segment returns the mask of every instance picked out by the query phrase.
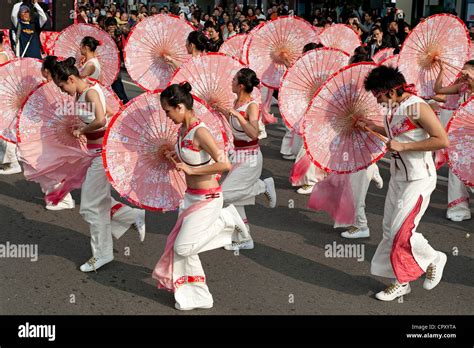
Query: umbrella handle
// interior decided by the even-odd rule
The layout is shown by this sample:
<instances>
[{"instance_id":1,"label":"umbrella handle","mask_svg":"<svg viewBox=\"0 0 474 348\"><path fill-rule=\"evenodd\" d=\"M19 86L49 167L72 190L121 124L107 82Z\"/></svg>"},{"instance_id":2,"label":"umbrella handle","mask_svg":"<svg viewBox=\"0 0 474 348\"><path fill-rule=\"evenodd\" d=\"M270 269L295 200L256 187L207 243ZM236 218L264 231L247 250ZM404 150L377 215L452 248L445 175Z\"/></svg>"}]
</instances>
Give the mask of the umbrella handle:
<instances>
[{"instance_id":1,"label":"umbrella handle","mask_svg":"<svg viewBox=\"0 0 474 348\"><path fill-rule=\"evenodd\" d=\"M378 138L385 143L389 142L388 141L388 139L379 133L373 130L366 126L364 126L364 130L368 131L370 133Z\"/></svg>"}]
</instances>

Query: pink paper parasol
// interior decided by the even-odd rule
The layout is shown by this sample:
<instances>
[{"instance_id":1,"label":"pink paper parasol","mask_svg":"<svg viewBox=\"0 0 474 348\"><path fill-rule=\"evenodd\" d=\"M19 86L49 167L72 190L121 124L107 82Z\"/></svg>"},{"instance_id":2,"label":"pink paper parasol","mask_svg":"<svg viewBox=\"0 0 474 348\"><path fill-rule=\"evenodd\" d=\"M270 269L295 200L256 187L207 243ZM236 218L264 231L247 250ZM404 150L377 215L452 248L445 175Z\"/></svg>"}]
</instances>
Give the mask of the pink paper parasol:
<instances>
[{"instance_id":1,"label":"pink paper parasol","mask_svg":"<svg viewBox=\"0 0 474 348\"><path fill-rule=\"evenodd\" d=\"M156 91L165 88L175 69L166 62L164 56L169 56L181 64L188 60L191 57L186 50L186 41L189 33L193 31L194 27L185 21L181 20L177 16L160 14L149 17L138 23L135 26L129 35L124 51L124 58L126 67L132 79L141 87L149 91Z\"/></svg>"},{"instance_id":2,"label":"pink paper parasol","mask_svg":"<svg viewBox=\"0 0 474 348\"><path fill-rule=\"evenodd\" d=\"M41 31L40 35L40 39L44 50L46 55L52 55L55 42L60 33L59 32L51 31Z\"/></svg>"},{"instance_id":3,"label":"pink paper parasol","mask_svg":"<svg viewBox=\"0 0 474 348\"><path fill-rule=\"evenodd\" d=\"M265 23L249 37L248 47L246 48L247 60L250 66L257 74L264 85L270 88L275 89L279 88L280 82L283 75L287 69L284 63L287 58L292 65L302 54L303 47L309 42L313 42L317 41L317 34L309 23L299 17L289 16L282 16Z\"/></svg>"},{"instance_id":4,"label":"pink paper parasol","mask_svg":"<svg viewBox=\"0 0 474 348\"><path fill-rule=\"evenodd\" d=\"M282 117L289 128L293 128L303 117L307 108L315 93L328 77L343 67L348 64L350 56L346 53L340 50L331 48L319 48L306 53L293 64L284 75L281 82L278 99L279 109Z\"/></svg>"},{"instance_id":5,"label":"pink paper parasol","mask_svg":"<svg viewBox=\"0 0 474 348\"><path fill-rule=\"evenodd\" d=\"M454 174L467 185L473 187L474 185L474 103L474 99L472 96L469 100L462 104L458 110L454 113L447 126L448 134L450 145L447 150L448 154L448 164Z\"/></svg>"},{"instance_id":6,"label":"pink paper parasol","mask_svg":"<svg viewBox=\"0 0 474 348\"><path fill-rule=\"evenodd\" d=\"M225 40L221 46L219 50L219 52L235 58L240 61L245 62L243 56L243 49L244 41L246 40L247 34L237 34Z\"/></svg>"},{"instance_id":7,"label":"pink paper parasol","mask_svg":"<svg viewBox=\"0 0 474 348\"><path fill-rule=\"evenodd\" d=\"M7 54L10 60L14 59L16 56L12 48L9 35L9 30L7 29L0 29L4 34L3 41L3 46L4 50Z\"/></svg>"},{"instance_id":8,"label":"pink paper parasol","mask_svg":"<svg viewBox=\"0 0 474 348\"><path fill-rule=\"evenodd\" d=\"M16 126L18 113L21 107L31 92L35 90L44 80L40 71L42 64L40 60L31 58L23 58L10 61L0 67L0 134L0 138L12 143L16 143Z\"/></svg>"},{"instance_id":9,"label":"pink paper parasol","mask_svg":"<svg viewBox=\"0 0 474 348\"><path fill-rule=\"evenodd\" d=\"M320 33L319 38L320 42L326 47L337 48L346 52L351 55L353 55L356 48L362 45L362 43L359 37L355 31L350 27L344 24L335 24L325 29Z\"/></svg>"},{"instance_id":10,"label":"pink paper parasol","mask_svg":"<svg viewBox=\"0 0 474 348\"><path fill-rule=\"evenodd\" d=\"M379 62L379 63L377 64L386 66L397 67L398 65L398 63L399 55L392 55Z\"/></svg>"},{"instance_id":11,"label":"pink paper parasol","mask_svg":"<svg viewBox=\"0 0 474 348\"><path fill-rule=\"evenodd\" d=\"M436 59L439 58L444 65L443 81L447 84L453 83L459 76L462 68L469 55L469 34L466 27L459 17L448 14L438 14L430 17L418 24L408 36L404 42L399 55L400 56L398 66L400 70L404 75L408 82L416 85L419 96L425 98L429 98L435 95L433 88L439 72L439 65Z\"/></svg>"},{"instance_id":12,"label":"pink paper parasol","mask_svg":"<svg viewBox=\"0 0 474 348\"><path fill-rule=\"evenodd\" d=\"M53 54L62 57L75 57L78 65L81 57L80 50L80 45L83 38L89 35L102 43L96 48L96 55L101 67L101 73L98 80L104 85L109 86L116 80L120 69L120 61L118 49L115 42L108 33L92 25L80 23L71 25L61 31L54 44Z\"/></svg>"},{"instance_id":13,"label":"pink paper parasol","mask_svg":"<svg viewBox=\"0 0 474 348\"><path fill-rule=\"evenodd\" d=\"M372 58L372 59L375 63L379 64L383 61L389 57L393 55L394 49L395 48L386 48L379 50Z\"/></svg>"},{"instance_id":14,"label":"pink paper parasol","mask_svg":"<svg viewBox=\"0 0 474 348\"><path fill-rule=\"evenodd\" d=\"M355 121L360 120L369 120L381 125L384 112L381 106L376 101L375 97L364 89L364 80L367 74L377 65L373 63L357 63L344 68L332 75L320 88L312 100L305 114L303 121L303 132L305 148L312 160L316 165L329 173L337 173L342 174L355 172L365 168L379 160L386 151L385 143L375 135L355 127Z\"/></svg>"},{"instance_id":15,"label":"pink paper parasol","mask_svg":"<svg viewBox=\"0 0 474 348\"><path fill-rule=\"evenodd\" d=\"M74 98L62 92L53 82L43 84L31 94L25 102L19 114L17 127L18 145L19 154L23 163L25 177L29 180L38 182L46 192L54 187L54 193L45 199L56 204L71 190L81 187L91 162L96 156L89 153L85 145L72 135L72 131L84 125L77 115ZM59 183L61 187L55 187Z\"/></svg>"},{"instance_id":16,"label":"pink paper parasol","mask_svg":"<svg viewBox=\"0 0 474 348\"><path fill-rule=\"evenodd\" d=\"M180 126L168 118L161 106L159 93L149 93L141 95L130 101L122 111L113 118L104 138L103 160L107 175L111 183L121 196L138 206L151 210L157 210L168 211L177 209L183 197L186 186L183 173L176 170L174 163L168 160L164 155L164 150L174 150ZM206 124L221 150L225 148L225 133L217 117L204 102L195 97L193 109L197 117Z\"/></svg>"},{"instance_id":17,"label":"pink paper parasol","mask_svg":"<svg viewBox=\"0 0 474 348\"><path fill-rule=\"evenodd\" d=\"M192 58L178 68L171 79L169 85L186 81L190 83L192 87L192 93L204 101L212 107L219 106L227 109L233 107L233 103L236 97L232 91L231 82L236 73L245 66L235 58L227 56L221 53L209 53L201 56ZM226 119L222 115L221 120L226 130L227 136L230 141L228 146L232 146L232 133ZM255 100L260 104L261 100L260 92L256 87L252 94ZM226 151L230 150L227 147Z\"/></svg>"}]
</instances>

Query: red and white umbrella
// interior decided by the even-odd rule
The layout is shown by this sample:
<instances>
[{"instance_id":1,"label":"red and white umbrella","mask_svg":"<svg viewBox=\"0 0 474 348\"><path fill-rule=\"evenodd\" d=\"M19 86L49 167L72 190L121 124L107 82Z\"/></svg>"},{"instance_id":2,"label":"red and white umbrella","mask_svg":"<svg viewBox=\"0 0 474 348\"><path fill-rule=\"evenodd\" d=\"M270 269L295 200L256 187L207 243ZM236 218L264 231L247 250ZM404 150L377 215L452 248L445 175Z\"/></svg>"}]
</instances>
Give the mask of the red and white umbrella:
<instances>
[{"instance_id":1,"label":"red and white umbrella","mask_svg":"<svg viewBox=\"0 0 474 348\"><path fill-rule=\"evenodd\" d=\"M51 31L41 31L40 36L41 43L46 55L52 55L55 42L60 33L61 32Z\"/></svg>"},{"instance_id":2,"label":"red and white umbrella","mask_svg":"<svg viewBox=\"0 0 474 348\"><path fill-rule=\"evenodd\" d=\"M449 122L447 127L450 144L447 150L448 156L448 164L454 174L467 185L473 187L474 185L474 102L474 98L471 97L470 99L461 105L457 111L456 110Z\"/></svg>"},{"instance_id":3,"label":"red and white umbrella","mask_svg":"<svg viewBox=\"0 0 474 348\"><path fill-rule=\"evenodd\" d=\"M232 90L231 82L236 73L241 69L245 67L241 62L234 58L220 53L210 53L191 58L178 69L175 72L168 85L179 83L186 81L190 83L192 87L192 93L204 101L212 107L218 106L222 108L228 109L233 107L233 103L236 97ZM224 116L221 115L221 120L226 130L227 136L230 141L228 145L231 147L233 138L230 126ZM259 104L261 103L261 96L258 88L254 88L252 95ZM225 150L229 151L230 147Z\"/></svg>"},{"instance_id":4,"label":"red and white umbrella","mask_svg":"<svg viewBox=\"0 0 474 348\"><path fill-rule=\"evenodd\" d=\"M243 46L247 36L247 34L237 34L225 40L221 46L218 52L228 55L237 59L245 63L245 61L243 55Z\"/></svg>"},{"instance_id":5,"label":"red and white umbrella","mask_svg":"<svg viewBox=\"0 0 474 348\"><path fill-rule=\"evenodd\" d=\"M392 56L395 49L393 48L386 48L379 50L372 58L373 61L378 64L382 64L380 63L389 57Z\"/></svg>"},{"instance_id":6,"label":"red and white umbrella","mask_svg":"<svg viewBox=\"0 0 474 348\"><path fill-rule=\"evenodd\" d=\"M346 52L351 55L353 55L356 48L362 45L361 39L355 31L350 27L344 24L335 24L325 29L320 33L319 37L320 43L327 47L337 48Z\"/></svg>"},{"instance_id":7,"label":"red and white umbrella","mask_svg":"<svg viewBox=\"0 0 474 348\"><path fill-rule=\"evenodd\" d=\"M186 42L188 35L195 29L192 25L176 16L160 14L149 17L137 23L129 35L124 50L124 58L126 67L132 79L141 87L149 91L161 90L165 88L175 69L165 61L165 56L169 56L181 64L188 60L191 57L186 50Z\"/></svg>"},{"instance_id":8,"label":"red and white umbrella","mask_svg":"<svg viewBox=\"0 0 474 348\"><path fill-rule=\"evenodd\" d=\"M287 69L284 63L287 58L292 65L301 55L304 47L309 42L316 42L318 36L312 25L300 18L292 16L282 16L265 23L249 37L249 41L245 51L249 67L255 71L263 84L268 87L276 90L279 86L283 75Z\"/></svg>"},{"instance_id":9,"label":"red and white umbrella","mask_svg":"<svg viewBox=\"0 0 474 348\"><path fill-rule=\"evenodd\" d=\"M348 54L340 50L331 48L320 48L307 52L292 65L287 71L283 77L280 85L278 102L281 115L288 127L293 128L303 117L310 102L321 85L334 73L348 64L350 57Z\"/></svg>"},{"instance_id":10,"label":"red and white umbrella","mask_svg":"<svg viewBox=\"0 0 474 348\"><path fill-rule=\"evenodd\" d=\"M90 154L84 144L72 135L73 130L85 125L75 113L75 98L63 93L52 81L43 84L30 95L23 105L19 113L17 128L18 144L18 151L23 164L26 179L39 183L45 191L49 191L54 187L54 191L46 197L47 201L56 204L70 191L81 187L89 167L95 156Z\"/></svg>"},{"instance_id":11,"label":"red and white umbrella","mask_svg":"<svg viewBox=\"0 0 474 348\"><path fill-rule=\"evenodd\" d=\"M394 67L398 67L398 63L399 55L392 55L379 62L378 64L381 65Z\"/></svg>"},{"instance_id":12,"label":"red and white umbrella","mask_svg":"<svg viewBox=\"0 0 474 348\"><path fill-rule=\"evenodd\" d=\"M12 48L9 35L9 30L7 29L0 29L0 31L2 31L4 35L3 40L3 46L4 50L7 54L10 60L15 58L16 56Z\"/></svg>"},{"instance_id":13,"label":"red and white umbrella","mask_svg":"<svg viewBox=\"0 0 474 348\"><path fill-rule=\"evenodd\" d=\"M470 42L469 33L465 25L460 18L449 14L438 14L429 17L425 20L419 23L412 31L405 40L400 51L398 67L409 83L415 84L420 97L429 98L435 95L433 88L436 80L439 74L439 65L436 59L438 58L444 63L444 69L443 80L445 84L452 84L459 76L462 68L465 62L469 57L469 48Z\"/></svg>"},{"instance_id":14,"label":"red and white umbrella","mask_svg":"<svg viewBox=\"0 0 474 348\"><path fill-rule=\"evenodd\" d=\"M384 112L382 107L378 104L375 97L364 89L364 80L368 73L377 65L373 63L357 63L340 70L330 77L321 87L312 100L306 112L303 122L303 133L305 148L311 159L316 165L329 173L336 173L340 174L353 173L366 168L380 159L387 150L384 142L380 137L372 133L361 130L354 125L359 120L369 120L381 125Z\"/></svg>"},{"instance_id":15,"label":"red and white umbrella","mask_svg":"<svg viewBox=\"0 0 474 348\"><path fill-rule=\"evenodd\" d=\"M92 25L80 23L71 25L61 31L54 44L53 54L60 57L72 57L76 58L76 64L79 66L81 56L80 49L81 42L85 36L90 36L102 43L96 49L96 56L99 61L101 69L101 73L98 80L104 85L109 86L115 81L120 70L120 61L118 48L115 42L108 33Z\"/></svg>"},{"instance_id":16,"label":"red and white umbrella","mask_svg":"<svg viewBox=\"0 0 474 348\"><path fill-rule=\"evenodd\" d=\"M32 58L22 58L10 61L0 67L0 134L0 138L12 143L16 143L16 126L18 113L21 107L29 95L42 83L44 79L41 74L41 68L42 64L40 60Z\"/></svg>"},{"instance_id":17,"label":"red and white umbrella","mask_svg":"<svg viewBox=\"0 0 474 348\"><path fill-rule=\"evenodd\" d=\"M130 101L124 109L113 118L104 138L104 149L102 154L107 175L114 188L131 203L146 209L168 211L177 209L186 189L186 185L183 173L176 170L174 163L168 160L164 155L164 150L174 150L180 127L167 117L161 106L159 93L149 93L141 95ZM193 109L197 117L207 125L217 144L222 151L225 147L225 133L215 113L205 103L195 96Z\"/></svg>"}]
</instances>

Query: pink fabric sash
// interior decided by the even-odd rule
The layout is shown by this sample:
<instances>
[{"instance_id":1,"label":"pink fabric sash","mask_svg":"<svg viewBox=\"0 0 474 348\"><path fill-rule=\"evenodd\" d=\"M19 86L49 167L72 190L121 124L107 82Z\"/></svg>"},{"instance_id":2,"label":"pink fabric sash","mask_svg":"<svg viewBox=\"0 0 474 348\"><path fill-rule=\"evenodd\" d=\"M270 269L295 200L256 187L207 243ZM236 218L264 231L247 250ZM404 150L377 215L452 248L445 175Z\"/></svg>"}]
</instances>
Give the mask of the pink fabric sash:
<instances>
[{"instance_id":1,"label":"pink fabric sash","mask_svg":"<svg viewBox=\"0 0 474 348\"><path fill-rule=\"evenodd\" d=\"M271 104L272 100L273 93L273 89L268 88L268 92L265 97L266 98L262 101L262 105L261 109L262 113L262 118L265 125L268 124L273 124L277 122L277 120L274 116L274 115L270 113Z\"/></svg>"},{"instance_id":2,"label":"pink fabric sash","mask_svg":"<svg viewBox=\"0 0 474 348\"><path fill-rule=\"evenodd\" d=\"M158 281L157 285L159 289L164 289L173 292L175 292L177 288L173 278L174 247L175 241L180 231L184 218L200 209L209 203L211 199L205 199L190 206L181 212L174 227L168 236L164 252L160 259L156 265L152 274L153 278ZM189 188L185 191L189 194L208 195L212 195L218 192L222 192L221 187L217 188L205 189L191 189Z\"/></svg>"},{"instance_id":3,"label":"pink fabric sash","mask_svg":"<svg viewBox=\"0 0 474 348\"><path fill-rule=\"evenodd\" d=\"M415 227L414 220L420 211L423 200L421 194L415 206L402 224L393 242L390 258L395 275L398 281L402 283L413 281L419 278L424 272L413 257L410 241L414 227Z\"/></svg>"},{"instance_id":4,"label":"pink fabric sash","mask_svg":"<svg viewBox=\"0 0 474 348\"><path fill-rule=\"evenodd\" d=\"M444 149L440 150L435 151L435 160L434 158L436 168L437 170L441 168L444 164L446 164L448 160L447 155L447 151Z\"/></svg>"},{"instance_id":5,"label":"pink fabric sash","mask_svg":"<svg viewBox=\"0 0 474 348\"><path fill-rule=\"evenodd\" d=\"M305 155L295 162L292 168L290 175L290 183L293 185L297 185L303 178L310 168L311 162L310 158L306 153Z\"/></svg>"},{"instance_id":6,"label":"pink fabric sash","mask_svg":"<svg viewBox=\"0 0 474 348\"><path fill-rule=\"evenodd\" d=\"M341 225L353 225L355 220L355 207L352 189L350 182L350 175L343 175L333 174L328 176L325 180L318 182L314 187L308 202L308 208L318 211L325 211L330 215L336 224Z\"/></svg>"}]
</instances>

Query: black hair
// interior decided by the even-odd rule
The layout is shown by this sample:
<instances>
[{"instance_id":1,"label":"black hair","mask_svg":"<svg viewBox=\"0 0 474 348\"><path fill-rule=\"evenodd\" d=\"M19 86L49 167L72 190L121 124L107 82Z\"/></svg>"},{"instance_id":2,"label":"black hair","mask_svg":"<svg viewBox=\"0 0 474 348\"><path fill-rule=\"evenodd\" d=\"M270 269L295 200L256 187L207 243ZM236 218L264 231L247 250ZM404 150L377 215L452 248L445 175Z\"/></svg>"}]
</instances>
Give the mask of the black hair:
<instances>
[{"instance_id":1,"label":"black hair","mask_svg":"<svg viewBox=\"0 0 474 348\"><path fill-rule=\"evenodd\" d=\"M3 44L4 32L2 31L0 31L0 44Z\"/></svg>"},{"instance_id":2,"label":"black hair","mask_svg":"<svg viewBox=\"0 0 474 348\"><path fill-rule=\"evenodd\" d=\"M79 71L75 65L76 61L74 57L69 57L63 61L57 62L53 70L53 79L55 83L67 81L69 77L73 75L77 77L80 77Z\"/></svg>"},{"instance_id":3,"label":"black hair","mask_svg":"<svg viewBox=\"0 0 474 348\"><path fill-rule=\"evenodd\" d=\"M194 44L197 50L202 51L206 51L208 46L208 40L206 36L200 31L193 31L189 33L187 40L189 43Z\"/></svg>"},{"instance_id":4,"label":"black hair","mask_svg":"<svg viewBox=\"0 0 474 348\"><path fill-rule=\"evenodd\" d=\"M258 86L260 84L260 80L258 79L256 74L252 69L246 68L241 68L237 73L237 80L238 84L242 84L244 86L245 92L250 93L252 93L254 87Z\"/></svg>"},{"instance_id":5,"label":"black hair","mask_svg":"<svg viewBox=\"0 0 474 348\"><path fill-rule=\"evenodd\" d=\"M191 92L192 88L189 82L183 82L179 84L173 84L169 86L162 92L160 96L160 101L165 103L173 107L177 107L181 102L188 110L192 110L194 100L190 92Z\"/></svg>"},{"instance_id":6,"label":"black hair","mask_svg":"<svg viewBox=\"0 0 474 348\"><path fill-rule=\"evenodd\" d=\"M363 46L358 46L354 51L354 55L368 55L369 53L365 47Z\"/></svg>"},{"instance_id":7,"label":"black hair","mask_svg":"<svg viewBox=\"0 0 474 348\"><path fill-rule=\"evenodd\" d=\"M303 47L303 53L305 53L311 50L324 47L324 45L317 43L312 42L307 44Z\"/></svg>"},{"instance_id":8,"label":"black hair","mask_svg":"<svg viewBox=\"0 0 474 348\"><path fill-rule=\"evenodd\" d=\"M468 65L472 67L474 67L474 60L469 60L467 61L466 61L464 65Z\"/></svg>"},{"instance_id":9,"label":"black hair","mask_svg":"<svg viewBox=\"0 0 474 348\"><path fill-rule=\"evenodd\" d=\"M214 23L211 21L209 20L205 22L204 25L204 29L207 29L211 27L214 27Z\"/></svg>"},{"instance_id":10,"label":"black hair","mask_svg":"<svg viewBox=\"0 0 474 348\"><path fill-rule=\"evenodd\" d=\"M42 69L44 70L48 70L52 75L54 73L54 69L55 69L58 62L58 58L55 56L48 55L48 56L44 58L42 65Z\"/></svg>"},{"instance_id":11,"label":"black hair","mask_svg":"<svg viewBox=\"0 0 474 348\"><path fill-rule=\"evenodd\" d=\"M133 15L138 16L138 11L137 10L133 10L129 12L131 13L129 14Z\"/></svg>"},{"instance_id":12,"label":"black hair","mask_svg":"<svg viewBox=\"0 0 474 348\"><path fill-rule=\"evenodd\" d=\"M377 93L384 92L388 93L391 89L396 89L397 96L401 96L405 90L401 86L406 83L406 80L402 73L396 68L391 67L382 65L373 69L367 76L364 82L364 86L366 90Z\"/></svg>"},{"instance_id":13,"label":"black hair","mask_svg":"<svg viewBox=\"0 0 474 348\"><path fill-rule=\"evenodd\" d=\"M371 29L371 33L372 33L376 30L378 30L383 33L383 30L381 26L376 25Z\"/></svg>"},{"instance_id":14,"label":"black hair","mask_svg":"<svg viewBox=\"0 0 474 348\"><path fill-rule=\"evenodd\" d=\"M352 56L350 60L350 64L360 63L361 62L373 62L372 58L369 57L368 54L356 54Z\"/></svg>"},{"instance_id":15,"label":"black hair","mask_svg":"<svg viewBox=\"0 0 474 348\"><path fill-rule=\"evenodd\" d=\"M110 26L117 26L117 22L115 18L113 17L107 17L105 20L104 25L106 28Z\"/></svg>"},{"instance_id":16,"label":"black hair","mask_svg":"<svg viewBox=\"0 0 474 348\"><path fill-rule=\"evenodd\" d=\"M95 52L98 46L100 46L100 42L93 37L89 36L87 36L83 38L81 42L81 45L87 47L93 52Z\"/></svg>"}]
</instances>

